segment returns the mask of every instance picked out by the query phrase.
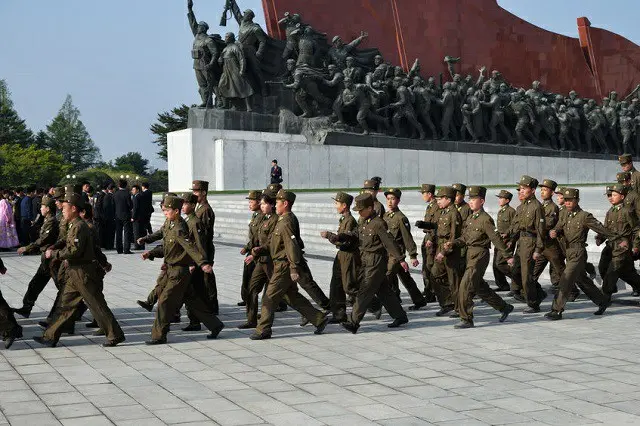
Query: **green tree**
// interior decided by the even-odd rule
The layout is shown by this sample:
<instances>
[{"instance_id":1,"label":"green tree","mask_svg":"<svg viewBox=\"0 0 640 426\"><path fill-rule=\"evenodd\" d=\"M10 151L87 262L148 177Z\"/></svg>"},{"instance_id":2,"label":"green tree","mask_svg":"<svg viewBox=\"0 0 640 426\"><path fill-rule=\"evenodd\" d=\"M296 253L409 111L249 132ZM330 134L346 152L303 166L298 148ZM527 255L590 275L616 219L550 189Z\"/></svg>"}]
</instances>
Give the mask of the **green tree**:
<instances>
[{"instance_id":1,"label":"green tree","mask_svg":"<svg viewBox=\"0 0 640 426\"><path fill-rule=\"evenodd\" d=\"M73 105L71 96L69 94L56 116L46 129L46 146L56 152L61 154L65 163L72 165L73 171L83 170L91 166L100 160L100 151L91 138L86 128L80 118L80 112L78 108Z\"/></svg>"},{"instance_id":2,"label":"green tree","mask_svg":"<svg viewBox=\"0 0 640 426\"><path fill-rule=\"evenodd\" d=\"M61 155L49 149L38 149L34 146L23 147L15 144L0 145L0 180L4 186L10 187L15 186L31 185L34 184L43 187L57 183L64 175L70 171L71 167L65 164Z\"/></svg>"},{"instance_id":3,"label":"green tree","mask_svg":"<svg viewBox=\"0 0 640 426\"><path fill-rule=\"evenodd\" d=\"M157 138L152 142L159 146L158 157L166 161L167 161L167 133L185 129L187 128L189 107L184 104L182 105L171 110L171 111L158 114L158 122L151 125L150 130Z\"/></svg>"},{"instance_id":4,"label":"green tree","mask_svg":"<svg viewBox=\"0 0 640 426\"><path fill-rule=\"evenodd\" d=\"M5 80L0 80L0 145L11 144L17 144L23 146L29 146L33 141L33 133L26 125L25 121L19 117L18 112L14 109L11 94Z\"/></svg>"},{"instance_id":5,"label":"green tree","mask_svg":"<svg viewBox=\"0 0 640 426\"><path fill-rule=\"evenodd\" d=\"M129 170L133 172L138 175L145 175L147 171L149 160L144 159L139 152L130 152L126 154L116 158L113 162L113 168L120 170Z\"/></svg>"}]
</instances>

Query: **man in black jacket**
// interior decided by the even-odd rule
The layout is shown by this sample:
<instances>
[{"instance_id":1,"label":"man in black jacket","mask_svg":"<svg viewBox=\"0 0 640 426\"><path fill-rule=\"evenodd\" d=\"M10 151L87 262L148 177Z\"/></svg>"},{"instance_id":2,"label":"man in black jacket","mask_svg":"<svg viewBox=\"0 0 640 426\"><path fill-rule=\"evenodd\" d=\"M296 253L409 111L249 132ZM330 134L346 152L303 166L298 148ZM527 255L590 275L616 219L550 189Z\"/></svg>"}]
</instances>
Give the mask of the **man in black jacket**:
<instances>
[{"instance_id":1,"label":"man in black jacket","mask_svg":"<svg viewBox=\"0 0 640 426\"><path fill-rule=\"evenodd\" d=\"M131 249L132 223L132 204L131 197L127 188L127 181L121 178L118 183L118 189L114 194L116 225L116 251L120 254L132 254Z\"/></svg>"},{"instance_id":2,"label":"man in black jacket","mask_svg":"<svg viewBox=\"0 0 640 426\"><path fill-rule=\"evenodd\" d=\"M131 192L132 198L132 217L134 249L137 250L144 250L144 245L139 245L137 241L140 238L146 236L146 225L145 227L146 215L144 197L141 193L140 186L136 184L132 186Z\"/></svg>"},{"instance_id":3,"label":"man in black jacket","mask_svg":"<svg viewBox=\"0 0 640 426\"><path fill-rule=\"evenodd\" d=\"M102 227L101 239L102 247L106 250L111 250L114 248L115 230L115 209L114 192L115 186L111 183L107 183L102 201L101 214L100 213L101 218L100 223Z\"/></svg>"},{"instance_id":4,"label":"man in black jacket","mask_svg":"<svg viewBox=\"0 0 640 426\"><path fill-rule=\"evenodd\" d=\"M140 193L142 204L144 207L144 229L146 230L146 234L152 234L151 221L151 217L154 210L153 206L152 193L150 190L148 181L141 184L142 192Z\"/></svg>"}]
</instances>

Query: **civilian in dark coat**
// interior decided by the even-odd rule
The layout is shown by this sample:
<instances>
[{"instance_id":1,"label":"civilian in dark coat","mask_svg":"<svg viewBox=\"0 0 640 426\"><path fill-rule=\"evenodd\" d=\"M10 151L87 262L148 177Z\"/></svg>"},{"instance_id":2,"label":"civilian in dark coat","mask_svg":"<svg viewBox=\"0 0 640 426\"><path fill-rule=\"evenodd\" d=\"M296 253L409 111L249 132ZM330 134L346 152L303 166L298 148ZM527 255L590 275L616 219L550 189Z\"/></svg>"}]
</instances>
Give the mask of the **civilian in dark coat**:
<instances>
[{"instance_id":1,"label":"civilian in dark coat","mask_svg":"<svg viewBox=\"0 0 640 426\"><path fill-rule=\"evenodd\" d=\"M115 232L116 225L115 224L116 216L115 209L114 192L115 188L113 184L108 184L102 199L102 206L100 215L101 217L101 225L103 230L101 242L102 242L102 249L111 250L114 248Z\"/></svg>"},{"instance_id":2,"label":"civilian in dark coat","mask_svg":"<svg viewBox=\"0 0 640 426\"><path fill-rule=\"evenodd\" d=\"M151 217L154 211L153 205L152 192L150 189L148 182L143 182L141 186L142 190L141 194L139 194L143 197L144 203L143 201L145 216L145 221L144 225L147 234L152 234L153 232L151 226Z\"/></svg>"},{"instance_id":3,"label":"civilian in dark coat","mask_svg":"<svg viewBox=\"0 0 640 426\"><path fill-rule=\"evenodd\" d=\"M132 227L131 217L132 203L130 194L127 188L127 180L121 179L118 183L118 190L114 193L116 224L116 250L118 253L131 254L131 247Z\"/></svg>"},{"instance_id":4,"label":"civilian in dark coat","mask_svg":"<svg viewBox=\"0 0 640 426\"><path fill-rule=\"evenodd\" d=\"M146 236L146 221L147 216L145 202L139 185L134 185L131 190L132 198L132 215L134 250L144 250L146 246L137 244L138 239Z\"/></svg>"}]
</instances>

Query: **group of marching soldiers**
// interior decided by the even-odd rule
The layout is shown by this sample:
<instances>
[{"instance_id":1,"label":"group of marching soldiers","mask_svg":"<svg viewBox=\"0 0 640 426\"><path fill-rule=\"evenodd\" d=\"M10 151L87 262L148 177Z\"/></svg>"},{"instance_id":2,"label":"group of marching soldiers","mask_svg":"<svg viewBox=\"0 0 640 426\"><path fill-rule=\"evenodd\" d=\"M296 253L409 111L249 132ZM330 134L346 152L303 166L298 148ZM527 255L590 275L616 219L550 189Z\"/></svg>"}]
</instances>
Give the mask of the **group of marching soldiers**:
<instances>
[{"instance_id":1,"label":"group of marching soldiers","mask_svg":"<svg viewBox=\"0 0 640 426\"><path fill-rule=\"evenodd\" d=\"M458 183L437 188L432 184L422 184L420 192L427 205L424 218L414 223L425 233L420 246L424 290L420 290L409 272L409 265L419 267L418 249L412 237L410 221L399 208L403 192L397 188L385 189L386 209L377 199L382 178L367 179L358 197L339 191L333 199L339 218L337 231L321 231L321 237L337 247L328 298L313 278L306 260L299 222L292 210L297 196L276 183L261 191L250 191L247 198L251 215L248 240L239 253L245 257L239 306L246 306L246 321L237 328L254 330L251 340L270 339L275 313L291 307L302 315L301 325L313 324L315 334L322 334L328 324L338 324L355 334L368 311L378 320L384 308L393 320L387 327L398 328L409 321L400 296L400 281L413 301L408 310L418 310L437 300L439 308L435 315L461 319L455 328L474 328L474 298L478 297L500 313L499 322L504 322L515 307L496 293L509 290L506 296L527 304L523 313L538 313L547 294L537 281L548 264L554 297L547 319L560 320L567 303L575 300L581 290L598 308L593 314L604 315L621 279L633 288L635 297L640 293L640 277L633 264L640 255L640 172L634 168L631 154L618 157L623 171L617 174L617 184L606 187L610 207L603 224L580 207L580 190L524 175L517 184L519 207L510 207L513 194L503 189L497 194L499 210L495 221L484 209L487 188ZM76 324L88 308L95 319L86 325L97 329L95 334L107 336L103 346L110 347L125 342L125 336L103 296L103 278L112 268L99 245L90 207L76 186L70 185L42 198L41 212L44 220L38 240L18 250L18 254L41 253L41 263L28 286L21 308L12 309L0 295L0 326L7 349L23 333L13 314L28 318L40 293L51 278L59 292L46 320L40 322L44 335L33 337L36 342L53 348L64 333L74 334ZM214 261L213 230L215 215L207 200L208 181L193 181L192 192L181 194L166 193L161 204L166 221L158 231L140 239L139 244L161 241L155 248L142 254L143 259L163 258L155 288L138 304L149 312L157 304L150 345L165 344L171 323L180 322L180 308L186 305L190 323L183 331L200 330L203 323L211 333L206 338L215 339L225 326L218 318L217 286L212 266ZM602 281L601 288L594 284L595 267L587 261L586 241L589 230L596 232L596 245L605 244L597 268ZM492 246L496 291L484 280ZM305 291L317 306L300 293L298 285ZM7 270L0 262L0 274Z\"/></svg>"}]
</instances>

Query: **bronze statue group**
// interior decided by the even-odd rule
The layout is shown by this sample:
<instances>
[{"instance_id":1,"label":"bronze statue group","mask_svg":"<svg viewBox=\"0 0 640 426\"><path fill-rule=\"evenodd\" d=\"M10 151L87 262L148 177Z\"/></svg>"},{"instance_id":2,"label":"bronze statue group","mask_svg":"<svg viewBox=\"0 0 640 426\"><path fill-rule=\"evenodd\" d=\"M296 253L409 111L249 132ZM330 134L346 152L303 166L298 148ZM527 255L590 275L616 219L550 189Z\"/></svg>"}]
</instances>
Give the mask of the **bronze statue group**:
<instances>
[{"instance_id":1,"label":"bronze statue group","mask_svg":"<svg viewBox=\"0 0 640 426\"><path fill-rule=\"evenodd\" d=\"M203 108L236 108L251 111L269 96L278 96L276 86L282 86L294 92L295 105L280 102L279 106L291 109L304 118L321 120L317 124L341 131L373 132L393 136L513 144L521 146L603 153L640 152L640 103L637 96L638 88L623 98L613 91L602 100L583 99L573 90L567 96L548 92L536 81L527 89L512 86L498 70L492 70L489 76L485 67L481 67L477 77L455 73L455 67L461 58L445 57L449 73L447 82L440 76L422 77L417 59L409 71L387 62L376 48L358 49L367 32L346 44L339 35L328 41L327 35L304 23L300 14L287 14L278 22L285 30L286 42L270 38L254 20L252 10L241 12L235 1L228 1L225 11L231 11L239 26L238 37L228 32L223 40L219 34L208 35L206 22L197 22L189 0L187 16L195 38L192 53Z\"/></svg>"},{"instance_id":2,"label":"bronze statue group","mask_svg":"<svg viewBox=\"0 0 640 426\"><path fill-rule=\"evenodd\" d=\"M250 191L247 197L250 215L248 240L239 253L244 257L239 306L246 307L246 320L238 328L255 330L249 337L254 340L270 339L276 314L291 307L302 315L301 327L312 323L315 334L322 334L328 324L337 324L355 334L368 311L378 320L385 309L393 320L387 327L397 328L410 321L403 307L399 283L407 290L412 303L407 309L417 311L436 301L438 309L434 315L461 319L455 329L474 328L474 298L479 298L499 312L498 322L504 322L514 309L513 302L525 303L524 314L537 314L548 294L538 281L548 264L554 298L546 319L560 320L567 305L582 292L598 307L594 314L603 315L611 303L620 279L630 285L638 297L640 279L633 262L640 257L640 198L640 172L634 168L631 155L619 156L622 171L616 175L617 183L605 189L610 206L603 223L581 208L579 189L559 186L551 179L539 179L524 175L517 184L518 207L510 207L513 194L505 189L495 194L500 208L495 220L484 210L488 189L480 186L422 184L420 191L426 204L425 216L413 224L425 233L418 248L413 239L410 220L401 212L402 189L381 187L381 178L366 179L359 196L338 192L333 198L338 218L336 229L321 232L321 237L338 249L332 268L328 297L316 282L306 261L298 218L294 215L296 194L272 183L263 191ZM63 334L74 334L76 324L88 309L94 319L86 325L107 338L103 346L112 347L125 341L125 335L105 301L103 281L111 266L100 246L90 207L77 186L69 185L43 197L40 211L44 219L37 241L19 250L18 254L40 253L41 261L27 288L22 307L14 309L0 296L0 327L7 349L23 332L13 314L28 318L38 297L50 280L57 286L57 297L45 321L39 323L45 331L33 340L47 346L55 347ZM181 195L166 193L161 204L166 221L157 232L139 239L139 244L161 241L159 245L142 253L142 259L162 258L156 283L146 299L136 303L149 312L157 306L149 345L165 344L172 323L180 323L180 309L185 304L190 321L184 332L200 331L202 324L211 331L207 338L216 339L225 326L220 319L214 261L213 231L215 215L207 200L208 181L194 181L192 191ZM590 230L596 233L595 243L604 246L597 269L603 285L595 285L596 267L587 261L587 235ZM484 280L492 248L496 290ZM424 289L419 289L408 268L421 265ZM380 191L384 193L386 208L377 200ZM0 262L0 274L7 270Z\"/></svg>"}]
</instances>

